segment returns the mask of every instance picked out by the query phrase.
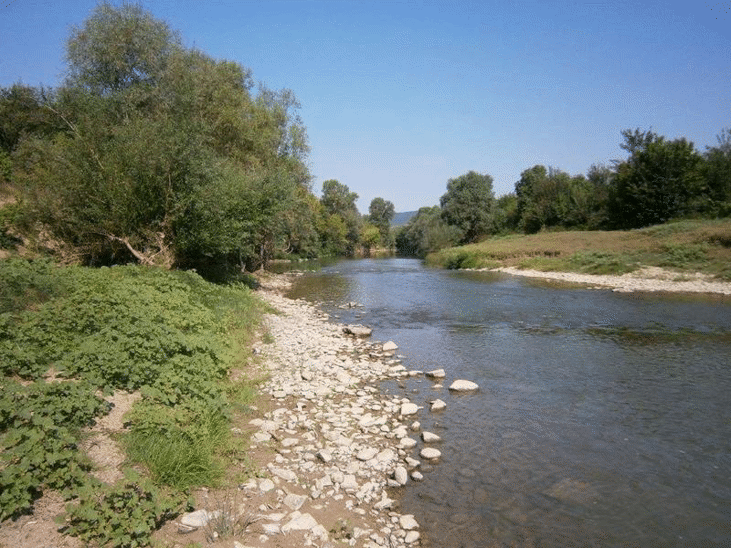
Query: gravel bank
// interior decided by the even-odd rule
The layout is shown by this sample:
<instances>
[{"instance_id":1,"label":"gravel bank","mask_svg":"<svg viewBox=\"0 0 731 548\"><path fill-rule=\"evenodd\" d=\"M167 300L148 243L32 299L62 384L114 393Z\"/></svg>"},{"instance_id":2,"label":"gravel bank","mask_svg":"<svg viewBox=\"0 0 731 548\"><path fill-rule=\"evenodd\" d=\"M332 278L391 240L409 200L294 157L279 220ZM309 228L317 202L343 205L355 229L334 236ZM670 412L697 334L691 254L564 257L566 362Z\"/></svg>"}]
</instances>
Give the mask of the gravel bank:
<instances>
[{"instance_id":1,"label":"gravel bank","mask_svg":"<svg viewBox=\"0 0 731 548\"><path fill-rule=\"evenodd\" d=\"M634 272L619 276L613 275L600 275L582 274L567 272L547 272L532 270L523 270L512 267L503 267L489 270L503 272L513 275L554 280L573 283L587 284L597 288L610 288L618 292L633 292L638 291L649 292L701 293L731 295L731 283L717 280L711 277L700 273L682 274L655 267L647 267Z\"/></svg>"},{"instance_id":2,"label":"gravel bank","mask_svg":"<svg viewBox=\"0 0 731 548\"><path fill-rule=\"evenodd\" d=\"M258 415L237 433L250 439L250 455L262 474L246 481L234 491L236 514L246 522L246 528L233 538L215 540L213 545L231 548L269 547L290 548L309 546L324 548L347 546L370 548L407 548L425 546L415 516L399 513L399 490L410 482L424 480L420 470L422 463L433 465L439 461L438 436L422 431L416 417L428 411L404 398L383 395L376 385L380 380L423 374L406 370L395 355L396 344L374 342L344 334L344 326L329 322L328 316L304 301L287 299L280 294L287 285L287 276L267 276L259 293L278 313L265 316L266 337L254 351L260 353L268 378L262 388L263 398ZM222 503L209 499L168 527L178 531L166 538L197 540L204 531L209 536L221 516ZM420 460L411 457L420 448ZM207 495L199 493L199 501L206 501Z\"/></svg>"}]
</instances>

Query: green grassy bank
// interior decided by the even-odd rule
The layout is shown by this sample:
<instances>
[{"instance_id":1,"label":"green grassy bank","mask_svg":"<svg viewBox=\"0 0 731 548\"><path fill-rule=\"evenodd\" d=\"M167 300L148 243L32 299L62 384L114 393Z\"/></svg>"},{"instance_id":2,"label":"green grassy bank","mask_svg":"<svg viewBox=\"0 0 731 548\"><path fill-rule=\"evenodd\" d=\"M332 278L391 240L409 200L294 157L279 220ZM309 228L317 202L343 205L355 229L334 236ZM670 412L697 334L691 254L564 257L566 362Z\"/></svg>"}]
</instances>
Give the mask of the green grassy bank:
<instances>
[{"instance_id":1,"label":"green grassy bank","mask_svg":"<svg viewBox=\"0 0 731 548\"><path fill-rule=\"evenodd\" d=\"M476 244L445 249L427 256L427 264L451 269L512 267L550 271L561 271L598 274L621 274L633 271L645 266L657 266L681 272L701 272L731 281L731 219L719 220L683 220L636 230L620 231L580 231L546 232L530 235L511 235L491 238Z\"/></svg>"},{"instance_id":2,"label":"green grassy bank","mask_svg":"<svg viewBox=\"0 0 731 548\"><path fill-rule=\"evenodd\" d=\"M56 266L48 260L0 260L0 516L3 520L31 512L35 502L47 490L57 491L74 502L67 507L66 531L90 543L108 546L145 546L158 525L185 508L188 488L200 485L214 485L223 479L232 461L246 456L237 454L230 440L230 418L244 407L252 392L248 381L231 382L229 372L246 366L251 344L265 307L243 284L223 286L210 284L196 274L140 267L89 268ZM91 475L93 464L79 448L94 421L109 412L111 406L101 397L117 391L140 391L142 396L125 419L130 427L115 440L127 451L126 478L114 485L103 485Z\"/></svg>"}]
</instances>

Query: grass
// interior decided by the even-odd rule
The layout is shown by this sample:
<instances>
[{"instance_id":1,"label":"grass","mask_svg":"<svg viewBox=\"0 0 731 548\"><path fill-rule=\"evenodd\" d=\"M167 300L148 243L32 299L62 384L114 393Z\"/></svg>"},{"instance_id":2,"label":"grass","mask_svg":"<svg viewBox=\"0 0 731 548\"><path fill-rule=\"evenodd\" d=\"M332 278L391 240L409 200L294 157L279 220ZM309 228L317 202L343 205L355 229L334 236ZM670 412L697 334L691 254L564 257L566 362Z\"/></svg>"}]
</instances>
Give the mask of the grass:
<instances>
[{"instance_id":1,"label":"grass","mask_svg":"<svg viewBox=\"0 0 731 548\"><path fill-rule=\"evenodd\" d=\"M596 274L623 274L647 266L663 267L680 273L700 272L731 281L731 219L717 220L683 220L637 230L621 231L577 231L545 232L532 235L511 235L491 238L480 243L446 249L427 257L427 264L453 269L511 267L549 271L565 271Z\"/></svg>"}]
</instances>

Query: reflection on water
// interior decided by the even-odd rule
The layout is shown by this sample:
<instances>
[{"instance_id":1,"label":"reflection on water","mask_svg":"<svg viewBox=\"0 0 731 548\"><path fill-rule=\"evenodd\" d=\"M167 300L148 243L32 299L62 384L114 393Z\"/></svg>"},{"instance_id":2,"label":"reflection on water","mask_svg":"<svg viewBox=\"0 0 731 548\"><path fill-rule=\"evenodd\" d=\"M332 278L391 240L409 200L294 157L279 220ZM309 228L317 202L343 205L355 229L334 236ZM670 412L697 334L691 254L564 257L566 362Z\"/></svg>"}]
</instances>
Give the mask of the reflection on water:
<instances>
[{"instance_id":1,"label":"reflection on water","mask_svg":"<svg viewBox=\"0 0 731 548\"><path fill-rule=\"evenodd\" d=\"M407 369L446 369L449 381L462 377L479 383L479 393L455 396L422 376L384 385L384 390L406 395L421 406L438 397L447 402L447 410L437 414L421 412L422 426L442 436L442 462L425 472L425 482L409 484L403 494L403 510L418 515L426 544L443 547L526 546L707 546L731 544L731 304L724 298L619 294L608 291L557 288L546 283L491 273L466 273L425 269L417 260L391 259L340 262L301 277L291 295L321 302L343 321L358 321L373 326L375 339L397 341ZM342 310L336 307L352 300L363 304L364 309Z\"/></svg>"}]
</instances>

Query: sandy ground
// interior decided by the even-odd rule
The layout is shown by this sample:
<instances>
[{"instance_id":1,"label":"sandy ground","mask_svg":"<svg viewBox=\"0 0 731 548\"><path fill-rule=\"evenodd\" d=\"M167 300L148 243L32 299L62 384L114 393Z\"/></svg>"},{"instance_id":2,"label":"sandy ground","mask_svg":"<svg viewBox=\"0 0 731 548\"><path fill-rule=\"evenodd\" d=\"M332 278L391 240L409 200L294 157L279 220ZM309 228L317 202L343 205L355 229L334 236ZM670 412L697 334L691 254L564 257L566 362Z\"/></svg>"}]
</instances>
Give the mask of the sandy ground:
<instances>
[{"instance_id":1,"label":"sandy ground","mask_svg":"<svg viewBox=\"0 0 731 548\"><path fill-rule=\"evenodd\" d=\"M504 267L485 270L508 273L512 275L553 280L562 282L584 284L597 288L609 288L618 292L662 292L685 293L697 293L731 295L731 282L724 282L700 273L682 274L655 267L646 267L637 271L619 276L615 275L597 275L566 272L546 272L534 270L523 270L512 267Z\"/></svg>"}]
</instances>

